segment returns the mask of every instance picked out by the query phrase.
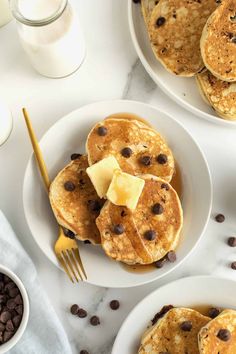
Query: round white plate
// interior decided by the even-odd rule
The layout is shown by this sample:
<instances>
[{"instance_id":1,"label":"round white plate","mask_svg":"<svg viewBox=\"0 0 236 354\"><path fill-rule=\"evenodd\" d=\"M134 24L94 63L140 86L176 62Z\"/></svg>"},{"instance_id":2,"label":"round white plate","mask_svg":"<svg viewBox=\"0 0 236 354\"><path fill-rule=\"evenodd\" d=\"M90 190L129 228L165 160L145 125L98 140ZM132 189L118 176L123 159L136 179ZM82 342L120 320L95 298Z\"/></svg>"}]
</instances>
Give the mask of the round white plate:
<instances>
[{"instance_id":1,"label":"round white plate","mask_svg":"<svg viewBox=\"0 0 236 354\"><path fill-rule=\"evenodd\" d=\"M184 211L184 224L182 234L182 241L177 251L177 263L167 264L161 269L155 269L149 272L139 274L127 271L122 265L106 257L101 247L80 243L81 256L88 276L88 282L96 285L108 287L128 287L135 286L150 282L168 273L180 264L192 250L200 239L208 221L212 199L212 190L209 170L203 154L188 132L175 120L151 106L142 103L131 101L109 101L96 103L82 107L66 116L53 125L43 137L40 142L41 147L51 179L69 162L71 153L78 152L84 152L86 137L94 124L112 113L123 112L130 112L147 119L167 140L179 165L182 174L183 190L182 203ZM45 191L34 160L32 155L26 169L23 190L23 201L26 218L33 237L45 254L55 265L59 266L53 251L53 247L57 234L57 226Z\"/></svg>"},{"instance_id":2,"label":"round white plate","mask_svg":"<svg viewBox=\"0 0 236 354\"><path fill-rule=\"evenodd\" d=\"M128 12L129 24L132 40L137 53L146 70L158 86L170 97L179 104L191 112L198 116L219 124L236 127L236 122L225 120L219 117L213 109L209 105L205 103L200 94L194 78L181 78L169 73L156 58L152 50L145 25L141 12L141 8L140 4L136 4L131 0L128 1Z\"/></svg>"},{"instance_id":3,"label":"round white plate","mask_svg":"<svg viewBox=\"0 0 236 354\"><path fill-rule=\"evenodd\" d=\"M121 327L117 336L113 347L112 354L137 354L142 334L144 333L150 323L150 321L154 316L165 305L169 305L170 304L176 307L193 307L206 305L224 308L236 308L235 300L236 284L234 281L220 278L207 276L197 276L193 277L183 278L168 284L156 290L143 299L131 312L126 319Z\"/></svg>"}]
</instances>

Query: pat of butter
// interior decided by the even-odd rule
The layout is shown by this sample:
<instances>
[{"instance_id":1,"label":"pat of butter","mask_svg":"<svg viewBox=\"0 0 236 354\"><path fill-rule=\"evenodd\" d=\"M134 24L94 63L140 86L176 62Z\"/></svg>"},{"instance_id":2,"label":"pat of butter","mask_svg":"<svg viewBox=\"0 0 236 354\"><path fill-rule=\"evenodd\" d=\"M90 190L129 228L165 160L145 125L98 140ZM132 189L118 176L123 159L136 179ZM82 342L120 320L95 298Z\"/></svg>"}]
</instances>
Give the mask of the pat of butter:
<instances>
[{"instance_id":1,"label":"pat of butter","mask_svg":"<svg viewBox=\"0 0 236 354\"><path fill-rule=\"evenodd\" d=\"M139 178L123 172L120 170L115 170L111 183L107 192L107 197L112 203L116 205L125 206L132 210L136 208L138 201L143 189L145 182L143 179Z\"/></svg>"},{"instance_id":2,"label":"pat of butter","mask_svg":"<svg viewBox=\"0 0 236 354\"><path fill-rule=\"evenodd\" d=\"M113 156L109 156L87 168L86 171L99 197L102 198L106 197L106 194L108 190L110 184L115 170L120 169L120 167L115 157Z\"/></svg>"}]
</instances>

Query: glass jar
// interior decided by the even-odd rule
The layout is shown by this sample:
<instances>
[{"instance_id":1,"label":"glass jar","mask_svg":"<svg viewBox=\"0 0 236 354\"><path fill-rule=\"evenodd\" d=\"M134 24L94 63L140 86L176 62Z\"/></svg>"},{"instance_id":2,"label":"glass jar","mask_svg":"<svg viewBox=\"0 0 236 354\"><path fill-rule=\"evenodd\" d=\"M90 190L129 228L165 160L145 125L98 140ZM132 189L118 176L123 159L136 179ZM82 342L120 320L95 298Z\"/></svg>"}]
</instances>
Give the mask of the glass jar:
<instances>
[{"instance_id":1,"label":"glass jar","mask_svg":"<svg viewBox=\"0 0 236 354\"><path fill-rule=\"evenodd\" d=\"M77 14L67 0L10 0L12 12L17 21L19 36L24 49L28 56L33 67L41 74L48 77L55 78L65 77L78 69L84 58L85 54L85 46L84 39Z\"/></svg>"},{"instance_id":2,"label":"glass jar","mask_svg":"<svg viewBox=\"0 0 236 354\"><path fill-rule=\"evenodd\" d=\"M7 0L0 0L0 27L1 27L6 24L12 20L12 16L9 5L9 1Z\"/></svg>"},{"instance_id":3,"label":"glass jar","mask_svg":"<svg viewBox=\"0 0 236 354\"><path fill-rule=\"evenodd\" d=\"M13 126L13 122L12 115L7 105L0 99L0 146L4 144L7 140L11 133Z\"/></svg>"}]
</instances>

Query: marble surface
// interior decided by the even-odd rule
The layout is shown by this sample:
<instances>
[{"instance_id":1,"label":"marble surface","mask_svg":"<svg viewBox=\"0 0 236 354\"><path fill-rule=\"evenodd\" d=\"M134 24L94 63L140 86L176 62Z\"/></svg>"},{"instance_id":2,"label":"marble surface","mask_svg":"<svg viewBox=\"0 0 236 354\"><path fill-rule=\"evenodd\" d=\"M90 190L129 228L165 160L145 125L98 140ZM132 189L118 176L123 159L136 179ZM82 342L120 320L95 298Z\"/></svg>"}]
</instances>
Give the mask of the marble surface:
<instances>
[{"instance_id":1,"label":"marble surface","mask_svg":"<svg viewBox=\"0 0 236 354\"><path fill-rule=\"evenodd\" d=\"M168 98L153 82L143 68L134 50L129 33L127 18L127 0L77 0L76 5L80 16L86 39L87 55L84 63L78 72L68 78L56 80L48 79L38 75L30 66L19 44L14 22L0 29L0 96L8 102L14 116L14 129L8 142L0 148L0 207L9 219L23 244L35 263L42 283L67 333L74 353L78 353L82 349L86 349L92 354L109 354L116 335L123 321L131 309L146 295L163 284L183 276L198 274L212 274L235 279L236 273L229 268L229 263L236 260L236 251L226 245L227 237L236 234L236 186L235 182L236 168L235 158L236 146L236 130L210 123L197 117L182 109ZM30 235L24 216L22 202L22 184L24 172L31 149L21 112L23 106L28 107L38 138L55 122L64 115L81 106L95 101L120 98L138 100L152 104L173 116L187 128L200 145L206 156L212 175L214 195L212 215L201 243L190 257L175 271L160 281L133 289L106 289L84 284L72 285L63 273L54 267L40 251ZM102 324L98 327L90 327L88 319L74 318L69 312L69 308L72 303L77 303L91 314L98 314ZM121 303L121 309L115 312L110 310L108 304L111 299L118 299ZM213 216L219 212L225 213L226 221L222 224L215 223ZM55 155L57 150L55 144Z\"/></svg>"}]
</instances>

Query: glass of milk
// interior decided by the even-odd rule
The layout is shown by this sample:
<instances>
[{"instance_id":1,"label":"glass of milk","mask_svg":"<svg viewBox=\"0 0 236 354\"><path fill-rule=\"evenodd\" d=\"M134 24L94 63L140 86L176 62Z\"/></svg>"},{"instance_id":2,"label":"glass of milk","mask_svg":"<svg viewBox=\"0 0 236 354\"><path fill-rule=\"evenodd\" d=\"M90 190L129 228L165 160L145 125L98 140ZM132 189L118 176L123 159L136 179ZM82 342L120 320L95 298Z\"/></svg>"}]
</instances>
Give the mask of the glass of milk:
<instances>
[{"instance_id":1,"label":"glass of milk","mask_svg":"<svg viewBox=\"0 0 236 354\"><path fill-rule=\"evenodd\" d=\"M12 115L6 104L2 101L0 99L0 146L4 144L7 140L10 135L11 131L12 131L13 123Z\"/></svg>"},{"instance_id":2,"label":"glass of milk","mask_svg":"<svg viewBox=\"0 0 236 354\"><path fill-rule=\"evenodd\" d=\"M0 27L1 27L6 24L11 20L12 20L12 16L9 5L9 1L7 0L0 0Z\"/></svg>"},{"instance_id":3,"label":"glass of milk","mask_svg":"<svg viewBox=\"0 0 236 354\"><path fill-rule=\"evenodd\" d=\"M85 43L78 17L73 7L69 4L68 0L10 0L11 7L13 14L17 21L19 36L24 49L28 56L33 67L42 75L53 78L58 78L67 76L76 71L83 61L85 54Z\"/></svg>"}]
</instances>

